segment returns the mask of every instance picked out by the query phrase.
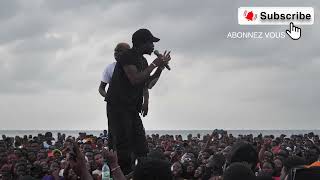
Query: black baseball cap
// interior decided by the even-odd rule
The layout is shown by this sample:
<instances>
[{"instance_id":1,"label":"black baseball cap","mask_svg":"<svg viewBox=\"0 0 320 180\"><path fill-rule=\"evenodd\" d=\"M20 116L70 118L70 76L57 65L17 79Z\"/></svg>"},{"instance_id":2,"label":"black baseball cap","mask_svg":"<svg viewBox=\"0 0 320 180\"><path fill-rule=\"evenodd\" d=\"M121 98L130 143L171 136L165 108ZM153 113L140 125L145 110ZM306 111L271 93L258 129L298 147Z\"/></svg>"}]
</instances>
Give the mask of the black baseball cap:
<instances>
[{"instance_id":1,"label":"black baseball cap","mask_svg":"<svg viewBox=\"0 0 320 180\"><path fill-rule=\"evenodd\" d=\"M134 34L133 32L132 38L132 42L133 44L140 43L151 42L149 41L154 42L158 42L160 39L156 37L153 36L151 32L147 29L141 29L137 30Z\"/></svg>"}]
</instances>

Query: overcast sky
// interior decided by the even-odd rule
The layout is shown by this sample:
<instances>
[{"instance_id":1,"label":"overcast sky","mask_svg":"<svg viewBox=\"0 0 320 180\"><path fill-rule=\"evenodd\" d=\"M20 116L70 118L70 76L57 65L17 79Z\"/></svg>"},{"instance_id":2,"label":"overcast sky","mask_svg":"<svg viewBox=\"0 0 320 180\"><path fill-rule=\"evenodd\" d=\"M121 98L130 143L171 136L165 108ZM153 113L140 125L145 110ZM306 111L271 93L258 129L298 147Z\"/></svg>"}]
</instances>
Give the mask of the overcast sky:
<instances>
[{"instance_id":1,"label":"overcast sky","mask_svg":"<svg viewBox=\"0 0 320 180\"><path fill-rule=\"evenodd\" d=\"M149 0L133 1L63 0L41 0L25 1L8 0L0 2L0 109L1 129L105 129L107 125L104 100L98 93L102 72L106 65L113 62L113 49L118 42L127 42L131 44L131 34L139 28L148 28L161 41L154 46L161 51L168 49L172 51L171 71L164 71L157 85L150 92L150 109L147 117L142 119L146 129L213 129L217 128L234 129L320 129L320 56L319 45L320 35L319 14L320 2L316 0L312 1L284 0L275 2L263 1L248 3L244 1L220 0L211 0L191 1L181 0L153 1ZM312 6L315 11L315 21L313 26L302 26L302 38L295 42L288 37L282 39L227 39L228 32L248 31L285 32L288 26L239 26L237 20L237 9L241 6ZM155 56L147 57L150 64Z\"/></svg>"}]
</instances>

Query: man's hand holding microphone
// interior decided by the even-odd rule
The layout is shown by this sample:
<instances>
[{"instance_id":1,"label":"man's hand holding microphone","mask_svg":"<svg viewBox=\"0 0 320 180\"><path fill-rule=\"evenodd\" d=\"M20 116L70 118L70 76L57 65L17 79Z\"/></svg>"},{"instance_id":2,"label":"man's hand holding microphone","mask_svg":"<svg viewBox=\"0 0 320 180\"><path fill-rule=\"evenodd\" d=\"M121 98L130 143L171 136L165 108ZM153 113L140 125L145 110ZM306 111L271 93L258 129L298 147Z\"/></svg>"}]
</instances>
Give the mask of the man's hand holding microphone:
<instances>
[{"instance_id":1,"label":"man's hand holding microphone","mask_svg":"<svg viewBox=\"0 0 320 180\"><path fill-rule=\"evenodd\" d=\"M155 67L159 67L163 69L164 69L165 66L169 71L171 69L168 64L171 59L170 55L171 51L165 51L163 55L161 54L156 50L155 49L154 53L157 57L151 64L155 66Z\"/></svg>"}]
</instances>

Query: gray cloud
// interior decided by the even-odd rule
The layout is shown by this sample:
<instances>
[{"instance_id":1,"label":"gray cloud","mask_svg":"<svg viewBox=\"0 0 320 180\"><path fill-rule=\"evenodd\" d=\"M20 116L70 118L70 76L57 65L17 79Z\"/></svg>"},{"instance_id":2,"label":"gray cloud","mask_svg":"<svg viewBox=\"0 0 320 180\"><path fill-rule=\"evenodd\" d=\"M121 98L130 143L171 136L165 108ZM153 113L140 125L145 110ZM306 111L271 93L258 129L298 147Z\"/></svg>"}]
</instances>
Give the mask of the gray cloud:
<instances>
[{"instance_id":1,"label":"gray cloud","mask_svg":"<svg viewBox=\"0 0 320 180\"><path fill-rule=\"evenodd\" d=\"M258 1L253 2L189 1L178 0L174 1L80 1L60 1L0 1L0 18L1 22L0 37L0 94L1 98L0 107L3 111L0 118L6 120L2 128L10 129L105 129L106 121L104 102L97 91L103 69L108 64L113 62L113 48L119 42L131 42L131 34L140 27L147 27L161 40L155 47L162 51L166 49L172 50L172 71L164 73L158 85L151 91L150 114L144 121L146 129L212 129L216 128L243 129L311 129L320 125L317 120L319 113L320 65L318 47L320 25L317 19L319 15L319 2L311 0L303 3L286 0L280 2ZM250 26L238 26L236 9L241 6L314 6L316 17L315 25L303 27L303 37L298 41L293 41L288 38L279 40L273 39L236 39L226 39L228 32L248 31L277 32L284 32L287 26L256 27ZM27 124L21 124L22 119ZM151 61L152 57L146 57Z\"/></svg>"}]
</instances>

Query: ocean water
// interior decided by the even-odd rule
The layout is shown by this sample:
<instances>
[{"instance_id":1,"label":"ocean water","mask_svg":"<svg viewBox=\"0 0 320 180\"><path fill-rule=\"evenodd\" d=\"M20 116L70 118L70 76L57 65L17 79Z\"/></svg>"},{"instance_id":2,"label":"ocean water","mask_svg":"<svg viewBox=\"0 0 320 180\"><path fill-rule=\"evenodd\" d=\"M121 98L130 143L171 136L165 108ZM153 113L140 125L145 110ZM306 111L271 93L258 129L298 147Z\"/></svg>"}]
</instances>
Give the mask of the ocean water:
<instances>
[{"instance_id":1,"label":"ocean water","mask_svg":"<svg viewBox=\"0 0 320 180\"><path fill-rule=\"evenodd\" d=\"M11 137L28 135L32 135L34 136L39 134L40 133L44 134L49 131L53 134L54 138L56 138L58 132L66 134L68 137L68 135L77 137L79 134L79 132L86 132L87 134L91 134L97 136L99 136L102 131L103 130L0 130L0 135L6 135L7 137ZM227 130L228 134L232 134L233 136L237 136L241 134L251 134L255 136L256 136L261 133L264 135L273 135L276 137L280 136L282 134L286 134L284 135L290 136L294 134L305 134L310 132L314 132L316 134L320 135L320 130ZM146 134L156 134L163 135L167 134L172 135L182 135L183 139L187 139L186 138L188 134L193 134L191 135L196 136L198 134L202 136L207 134L211 134L212 130L146 130Z\"/></svg>"}]
</instances>

